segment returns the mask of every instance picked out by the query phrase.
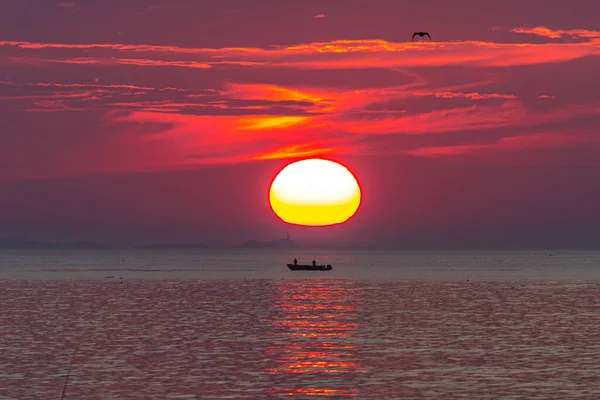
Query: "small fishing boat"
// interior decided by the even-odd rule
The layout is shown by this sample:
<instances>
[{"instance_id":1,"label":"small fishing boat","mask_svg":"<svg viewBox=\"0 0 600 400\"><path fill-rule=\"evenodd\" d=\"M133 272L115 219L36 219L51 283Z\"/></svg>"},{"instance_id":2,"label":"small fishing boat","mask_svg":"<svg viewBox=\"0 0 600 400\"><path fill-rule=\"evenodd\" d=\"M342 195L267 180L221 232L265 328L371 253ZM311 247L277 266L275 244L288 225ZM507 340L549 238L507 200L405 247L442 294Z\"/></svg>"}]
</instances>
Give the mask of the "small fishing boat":
<instances>
[{"instance_id":1,"label":"small fishing boat","mask_svg":"<svg viewBox=\"0 0 600 400\"><path fill-rule=\"evenodd\" d=\"M293 271L307 270L308 271L327 271L332 270L332 266L330 264L324 265L308 264L310 265L294 264L287 264L288 268Z\"/></svg>"}]
</instances>

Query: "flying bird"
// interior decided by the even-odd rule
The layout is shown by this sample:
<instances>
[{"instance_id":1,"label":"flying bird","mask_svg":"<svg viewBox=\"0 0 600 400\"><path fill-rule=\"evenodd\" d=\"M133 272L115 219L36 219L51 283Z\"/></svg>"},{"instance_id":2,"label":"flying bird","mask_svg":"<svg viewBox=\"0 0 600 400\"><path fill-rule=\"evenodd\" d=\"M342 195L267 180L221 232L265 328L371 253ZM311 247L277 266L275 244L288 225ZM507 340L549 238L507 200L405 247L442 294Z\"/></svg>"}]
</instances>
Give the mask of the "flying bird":
<instances>
[{"instance_id":1,"label":"flying bird","mask_svg":"<svg viewBox=\"0 0 600 400\"><path fill-rule=\"evenodd\" d=\"M415 32L412 37L411 41L414 41L415 36L425 37L424 36L426 35L429 39L429 41L431 41L431 37L428 32Z\"/></svg>"}]
</instances>

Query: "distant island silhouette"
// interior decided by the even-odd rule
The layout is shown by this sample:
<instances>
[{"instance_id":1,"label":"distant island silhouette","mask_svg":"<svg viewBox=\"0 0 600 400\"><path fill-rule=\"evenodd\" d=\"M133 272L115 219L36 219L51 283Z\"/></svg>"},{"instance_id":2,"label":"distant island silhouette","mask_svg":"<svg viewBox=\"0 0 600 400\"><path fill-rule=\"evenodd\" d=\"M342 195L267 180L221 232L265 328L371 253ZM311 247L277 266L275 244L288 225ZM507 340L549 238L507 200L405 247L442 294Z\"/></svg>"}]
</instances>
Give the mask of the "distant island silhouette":
<instances>
[{"instance_id":1,"label":"distant island silhouette","mask_svg":"<svg viewBox=\"0 0 600 400\"><path fill-rule=\"evenodd\" d=\"M0 239L0 249L107 249L112 248L112 246L83 241L69 242L49 242L13 239Z\"/></svg>"},{"instance_id":2,"label":"distant island silhouette","mask_svg":"<svg viewBox=\"0 0 600 400\"><path fill-rule=\"evenodd\" d=\"M237 247L241 248L296 248L301 247L291 239L290 240L289 233L286 232L286 238L267 241L249 240L246 241L241 245Z\"/></svg>"},{"instance_id":3,"label":"distant island silhouette","mask_svg":"<svg viewBox=\"0 0 600 400\"><path fill-rule=\"evenodd\" d=\"M176 244L165 244L147 245L143 245L135 246L132 248L141 249L171 249L175 250L186 249L210 249L211 247L206 245L198 244L180 244L174 243Z\"/></svg>"},{"instance_id":4,"label":"distant island silhouette","mask_svg":"<svg viewBox=\"0 0 600 400\"><path fill-rule=\"evenodd\" d=\"M129 245L125 244L101 244L90 241L79 241L65 242L43 241L30 240L25 238L0 238L0 249L27 250L139 250L195 250L199 251L204 250L220 250L224 251L238 249L293 249L297 248L324 249L367 249L380 248L375 244L370 244L338 241L311 241L298 243L288 237L272 240L247 240L240 244L236 244L217 246L213 246L196 243L166 243L144 244Z\"/></svg>"},{"instance_id":5,"label":"distant island silhouette","mask_svg":"<svg viewBox=\"0 0 600 400\"><path fill-rule=\"evenodd\" d=\"M288 239L280 239L276 240L268 241L248 240L238 247L245 248L296 248L300 247L293 241Z\"/></svg>"},{"instance_id":6,"label":"distant island silhouette","mask_svg":"<svg viewBox=\"0 0 600 400\"><path fill-rule=\"evenodd\" d=\"M56 242L36 241L24 239L0 239L0 249L32 250L39 249L43 249L50 250L55 249L59 250L63 249L67 250L82 249L144 249L149 250L153 249L162 250L210 249L210 246L199 244L190 244L186 243L180 244L164 244L123 246L107 245L86 241L62 242Z\"/></svg>"}]
</instances>

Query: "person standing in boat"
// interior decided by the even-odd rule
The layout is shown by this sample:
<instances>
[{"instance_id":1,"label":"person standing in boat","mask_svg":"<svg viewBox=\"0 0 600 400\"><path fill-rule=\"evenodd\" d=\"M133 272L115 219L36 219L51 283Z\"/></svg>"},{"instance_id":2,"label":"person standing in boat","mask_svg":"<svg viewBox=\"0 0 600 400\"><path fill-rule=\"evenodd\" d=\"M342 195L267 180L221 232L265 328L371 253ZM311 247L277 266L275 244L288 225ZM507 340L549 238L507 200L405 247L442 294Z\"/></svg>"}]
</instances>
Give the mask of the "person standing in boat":
<instances>
[{"instance_id":1,"label":"person standing in boat","mask_svg":"<svg viewBox=\"0 0 600 400\"><path fill-rule=\"evenodd\" d=\"M316 262L313 258L312 265L315 266L316 266Z\"/></svg>"},{"instance_id":2,"label":"person standing in boat","mask_svg":"<svg viewBox=\"0 0 600 400\"><path fill-rule=\"evenodd\" d=\"M297 265L297 260L295 257L294 261L294 265Z\"/></svg>"}]
</instances>

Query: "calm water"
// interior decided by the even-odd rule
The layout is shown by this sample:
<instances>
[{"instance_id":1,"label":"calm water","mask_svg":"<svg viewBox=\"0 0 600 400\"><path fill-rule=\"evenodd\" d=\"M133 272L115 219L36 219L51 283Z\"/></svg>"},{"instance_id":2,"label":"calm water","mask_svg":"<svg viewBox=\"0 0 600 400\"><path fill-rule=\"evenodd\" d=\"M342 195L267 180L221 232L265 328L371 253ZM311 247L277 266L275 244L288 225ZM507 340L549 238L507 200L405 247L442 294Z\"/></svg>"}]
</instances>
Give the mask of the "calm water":
<instances>
[{"instance_id":1,"label":"calm water","mask_svg":"<svg viewBox=\"0 0 600 400\"><path fill-rule=\"evenodd\" d=\"M28 252L0 251L0 399L60 399L64 392L65 399L162 399L205 398L209 399L342 398L372 399L519 398L600 398L600 252L459 252L437 253L368 252L314 252L296 255L300 262L316 260L334 264L333 272L293 272L284 267L290 252L237 251L229 254L217 251L119 251Z\"/></svg>"}]
</instances>

